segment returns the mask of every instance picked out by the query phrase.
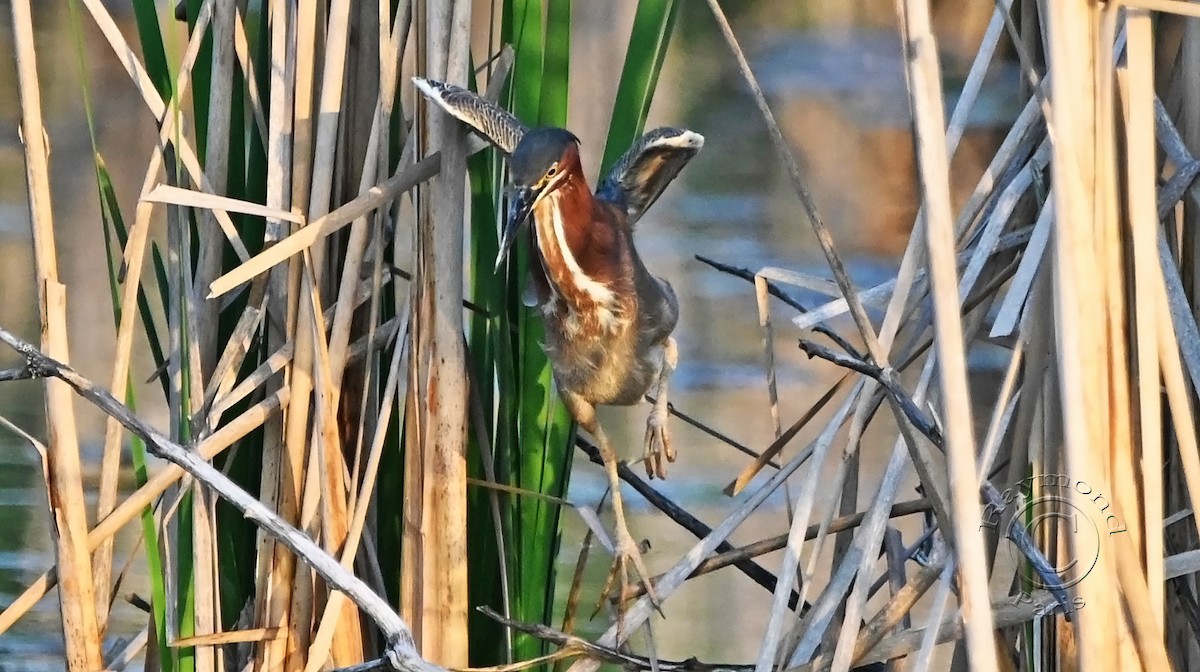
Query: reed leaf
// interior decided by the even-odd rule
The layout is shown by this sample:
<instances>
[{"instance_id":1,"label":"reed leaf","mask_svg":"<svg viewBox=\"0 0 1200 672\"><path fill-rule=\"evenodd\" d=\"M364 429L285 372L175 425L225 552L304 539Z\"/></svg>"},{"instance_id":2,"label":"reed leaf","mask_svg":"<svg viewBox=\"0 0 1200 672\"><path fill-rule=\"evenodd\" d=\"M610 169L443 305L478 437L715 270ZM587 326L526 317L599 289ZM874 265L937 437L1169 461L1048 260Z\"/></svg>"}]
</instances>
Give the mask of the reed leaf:
<instances>
[{"instance_id":1,"label":"reed leaf","mask_svg":"<svg viewBox=\"0 0 1200 672\"><path fill-rule=\"evenodd\" d=\"M143 63L159 94L164 99L168 99L172 96L173 82L166 54L165 44L160 25L156 0L133 0L134 19L142 49Z\"/></svg>"},{"instance_id":2,"label":"reed leaf","mask_svg":"<svg viewBox=\"0 0 1200 672\"><path fill-rule=\"evenodd\" d=\"M153 509L147 505L140 514L150 589L151 618L155 631L158 656L163 672L170 672L174 669L166 626L166 592L165 575L160 550L158 532ZM113 258L118 258L128 238L110 175L99 153L95 155L97 180L99 187L109 281L115 327L121 321L120 286ZM130 438L130 452L135 481L138 487L144 486L149 479L145 442L135 436ZM138 305L156 367L162 367L163 357L144 293L139 288ZM133 413L137 408L133 377L131 373L124 401ZM114 247L114 235L121 245Z\"/></svg>"},{"instance_id":3,"label":"reed leaf","mask_svg":"<svg viewBox=\"0 0 1200 672\"><path fill-rule=\"evenodd\" d=\"M615 101L603 157L601 173L607 171L643 131L678 12L679 3L675 0L639 0Z\"/></svg>"},{"instance_id":4,"label":"reed leaf","mask_svg":"<svg viewBox=\"0 0 1200 672\"><path fill-rule=\"evenodd\" d=\"M566 495L573 454L574 426L554 390L553 375L541 347L543 329L540 316L520 303L520 293L527 280L531 246L528 238L515 246L504 282L497 282L491 269L498 247L496 230L503 183L492 157L472 159L472 298L487 314L470 316L470 347L477 380L495 380L495 385L477 384L482 407L496 412L489 425L493 427L497 478L521 489L560 498ZM509 109L528 123L540 126L568 126L568 114L572 3L568 0L552 0L544 5L530 0L508 0L503 7L501 39L515 49L514 67L508 92ZM552 622L554 614L554 589L561 523L561 507L542 498L505 496L504 534L508 540L512 619L528 622ZM674 21L675 2L640 2L609 138L618 156L642 129ZM486 619L475 619L473 665L504 663L501 653L503 631ZM496 553L495 530L485 529L487 496L474 495L472 541L484 559ZM501 600L498 584L487 567L476 567L474 586L487 590L474 596L480 604ZM515 633L513 655L518 661L546 653L545 644L524 633Z\"/></svg>"},{"instance_id":5,"label":"reed leaf","mask_svg":"<svg viewBox=\"0 0 1200 672\"><path fill-rule=\"evenodd\" d=\"M497 354L511 339L508 334L500 333L507 289L504 276L495 273L486 260L496 258L499 246L496 226L499 195L496 164L499 158L492 149L468 159L471 204L470 241L472 262L468 268L470 297L484 312L471 312L468 317L468 353L473 369L473 395L486 419L487 437L469 432L469 477L481 480L489 473L483 462L491 457L496 469L495 450L499 443L498 432L503 431L506 446L512 439L511 424L492 416L497 394L506 399L516 391L512 377L497 375ZM500 553L492 518L489 514L491 493L479 488L469 488L468 547L472 558L476 559L469 573L471 606L504 604L501 564L487 561ZM472 608L470 624L472 635L471 665L478 666L507 662L509 638L506 629ZM500 532L507 537L511 531L511 519L504 518ZM506 479L511 469L504 468L502 479ZM483 442L488 440L492 443L489 451Z\"/></svg>"},{"instance_id":6,"label":"reed leaf","mask_svg":"<svg viewBox=\"0 0 1200 672\"><path fill-rule=\"evenodd\" d=\"M77 54L81 93L91 146L101 215L101 225L105 246L105 259L115 330L122 321L120 273L115 260L121 259L129 238L111 174L99 150L90 82L86 73L80 11L76 0L71 0L69 4L72 37ZM153 508L148 506L140 512L147 570L150 585L151 621L154 629L160 667L165 672L173 672L174 667L168 643L166 604L166 577L160 552L159 539ZM165 358L150 307L143 288L139 286L137 290L137 304L152 360L156 369L165 365ZM145 443L135 435L130 441L130 452L136 485L141 488L148 480ZM127 376L124 404L136 413L137 401L133 376L131 372ZM163 389L166 394L165 378L160 378L163 382ZM106 516L109 510L99 512ZM107 591L107 578L103 589Z\"/></svg>"}]
</instances>

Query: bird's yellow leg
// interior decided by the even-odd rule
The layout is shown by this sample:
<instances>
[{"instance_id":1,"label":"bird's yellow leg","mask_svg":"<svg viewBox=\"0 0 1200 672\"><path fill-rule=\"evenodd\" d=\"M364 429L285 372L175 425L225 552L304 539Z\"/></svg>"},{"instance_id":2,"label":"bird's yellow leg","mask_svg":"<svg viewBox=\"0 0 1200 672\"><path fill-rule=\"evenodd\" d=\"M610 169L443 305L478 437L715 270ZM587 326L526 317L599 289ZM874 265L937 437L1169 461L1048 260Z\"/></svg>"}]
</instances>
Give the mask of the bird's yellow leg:
<instances>
[{"instance_id":1,"label":"bird's yellow leg","mask_svg":"<svg viewBox=\"0 0 1200 672\"><path fill-rule=\"evenodd\" d=\"M669 380L678 363L678 355L676 343L672 337L668 337L664 345L658 380L654 406L648 419L645 436L645 464L647 475L651 478L666 478L666 466L668 462L675 462L676 452L671 443L667 424L669 416L668 399Z\"/></svg>"},{"instance_id":2,"label":"bird's yellow leg","mask_svg":"<svg viewBox=\"0 0 1200 672\"><path fill-rule=\"evenodd\" d=\"M607 436L601 427L596 416L594 406L576 394L563 390L562 396L571 414L583 429L589 432L596 439L608 478L616 523L614 553L614 560L601 595L601 602L609 596L616 580L620 580L620 593L617 600L621 610L630 592L629 572L631 568L636 572L653 604L657 607L659 602L638 545L629 531L626 519L619 481L617 457Z\"/></svg>"}]
</instances>

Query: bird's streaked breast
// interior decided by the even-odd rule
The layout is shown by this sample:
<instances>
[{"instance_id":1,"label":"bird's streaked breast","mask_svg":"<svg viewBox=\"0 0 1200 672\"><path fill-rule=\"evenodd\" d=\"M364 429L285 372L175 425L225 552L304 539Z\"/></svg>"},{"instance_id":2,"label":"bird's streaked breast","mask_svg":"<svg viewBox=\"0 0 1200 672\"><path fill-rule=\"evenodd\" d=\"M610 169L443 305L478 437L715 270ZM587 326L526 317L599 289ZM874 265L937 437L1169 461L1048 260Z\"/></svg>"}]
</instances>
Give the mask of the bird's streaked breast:
<instances>
[{"instance_id":1,"label":"bird's streaked breast","mask_svg":"<svg viewBox=\"0 0 1200 672\"><path fill-rule=\"evenodd\" d=\"M612 289L606 284L591 276L583 269L568 243L566 224L563 219L564 197L559 191L547 195L534 211L535 235L546 273L554 296L546 308L552 310L556 308L555 303L560 300L566 303L569 312L562 321L562 326L566 332L576 332L586 326L588 322L595 320L599 328L608 333L619 326L616 297Z\"/></svg>"}]
</instances>

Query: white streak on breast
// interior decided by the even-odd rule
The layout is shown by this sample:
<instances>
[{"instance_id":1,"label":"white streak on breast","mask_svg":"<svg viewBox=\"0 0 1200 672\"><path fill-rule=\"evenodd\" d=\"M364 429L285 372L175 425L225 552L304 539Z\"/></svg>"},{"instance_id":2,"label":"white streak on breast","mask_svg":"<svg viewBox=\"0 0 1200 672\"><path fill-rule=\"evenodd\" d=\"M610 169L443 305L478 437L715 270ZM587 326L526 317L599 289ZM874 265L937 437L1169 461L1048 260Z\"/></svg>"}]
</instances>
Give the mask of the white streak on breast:
<instances>
[{"instance_id":1,"label":"white streak on breast","mask_svg":"<svg viewBox=\"0 0 1200 672\"><path fill-rule=\"evenodd\" d=\"M613 291L605 284L589 276L581 267L568 246L557 195L551 194L547 196L545 205L535 213L537 240L544 256L550 256L548 247L552 246L558 252L567 268L567 281L596 304L597 314L601 327L608 331L614 330L619 324L613 309L616 303ZM564 321L564 326L568 332L578 329L578 321L573 314ZM558 280L547 267L546 272L554 293L559 293L555 285Z\"/></svg>"}]
</instances>

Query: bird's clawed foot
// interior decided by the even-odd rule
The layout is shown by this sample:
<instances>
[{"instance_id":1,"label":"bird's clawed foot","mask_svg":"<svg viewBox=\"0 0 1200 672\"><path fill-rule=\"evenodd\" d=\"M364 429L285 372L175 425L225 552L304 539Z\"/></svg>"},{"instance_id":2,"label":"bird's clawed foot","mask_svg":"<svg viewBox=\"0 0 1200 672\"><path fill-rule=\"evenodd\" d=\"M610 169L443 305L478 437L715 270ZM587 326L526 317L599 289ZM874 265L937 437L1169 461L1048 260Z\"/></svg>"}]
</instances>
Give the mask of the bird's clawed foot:
<instances>
[{"instance_id":1,"label":"bird's clawed foot","mask_svg":"<svg viewBox=\"0 0 1200 672\"><path fill-rule=\"evenodd\" d=\"M658 376L657 391L652 410L647 422L645 438L645 467L649 478L665 478L667 473L666 464L676 460L676 452L671 443L667 425L670 409L668 400L670 379L678 364L678 349L674 339L668 336L658 353L661 357Z\"/></svg>"},{"instance_id":2,"label":"bird's clawed foot","mask_svg":"<svg viewBox=\"0 0 1200 672\"><path fill-rule=\"evenodd\" d=\"M596 607L597 613L605 601L612 599L616 601L619 620L624 613L627 601L638 594L632 586L630 579L630 570L635 571L654 607L661 612L659 599L650 579L651 575L646 568L639 545L633 538L625 527L619 524L616 533L614 559ZM613 589L619 580L619 594L613 595Z\"/></svg>"},{"instance_id":3,"label":"bird's clawed foot","mask_svg":"<svg viewBox=\"0 0 1200 672\"><path fill-rule=\"evenodd\" d=\"M652 479L657 477L665 479L667 472L667 463L674 462L676 458L676 450L672 447L667 424L668 415L665 403L661 410L656 404L647 421L645 436L645 465L647 476Z\"/></svg>"}]
</instances>

